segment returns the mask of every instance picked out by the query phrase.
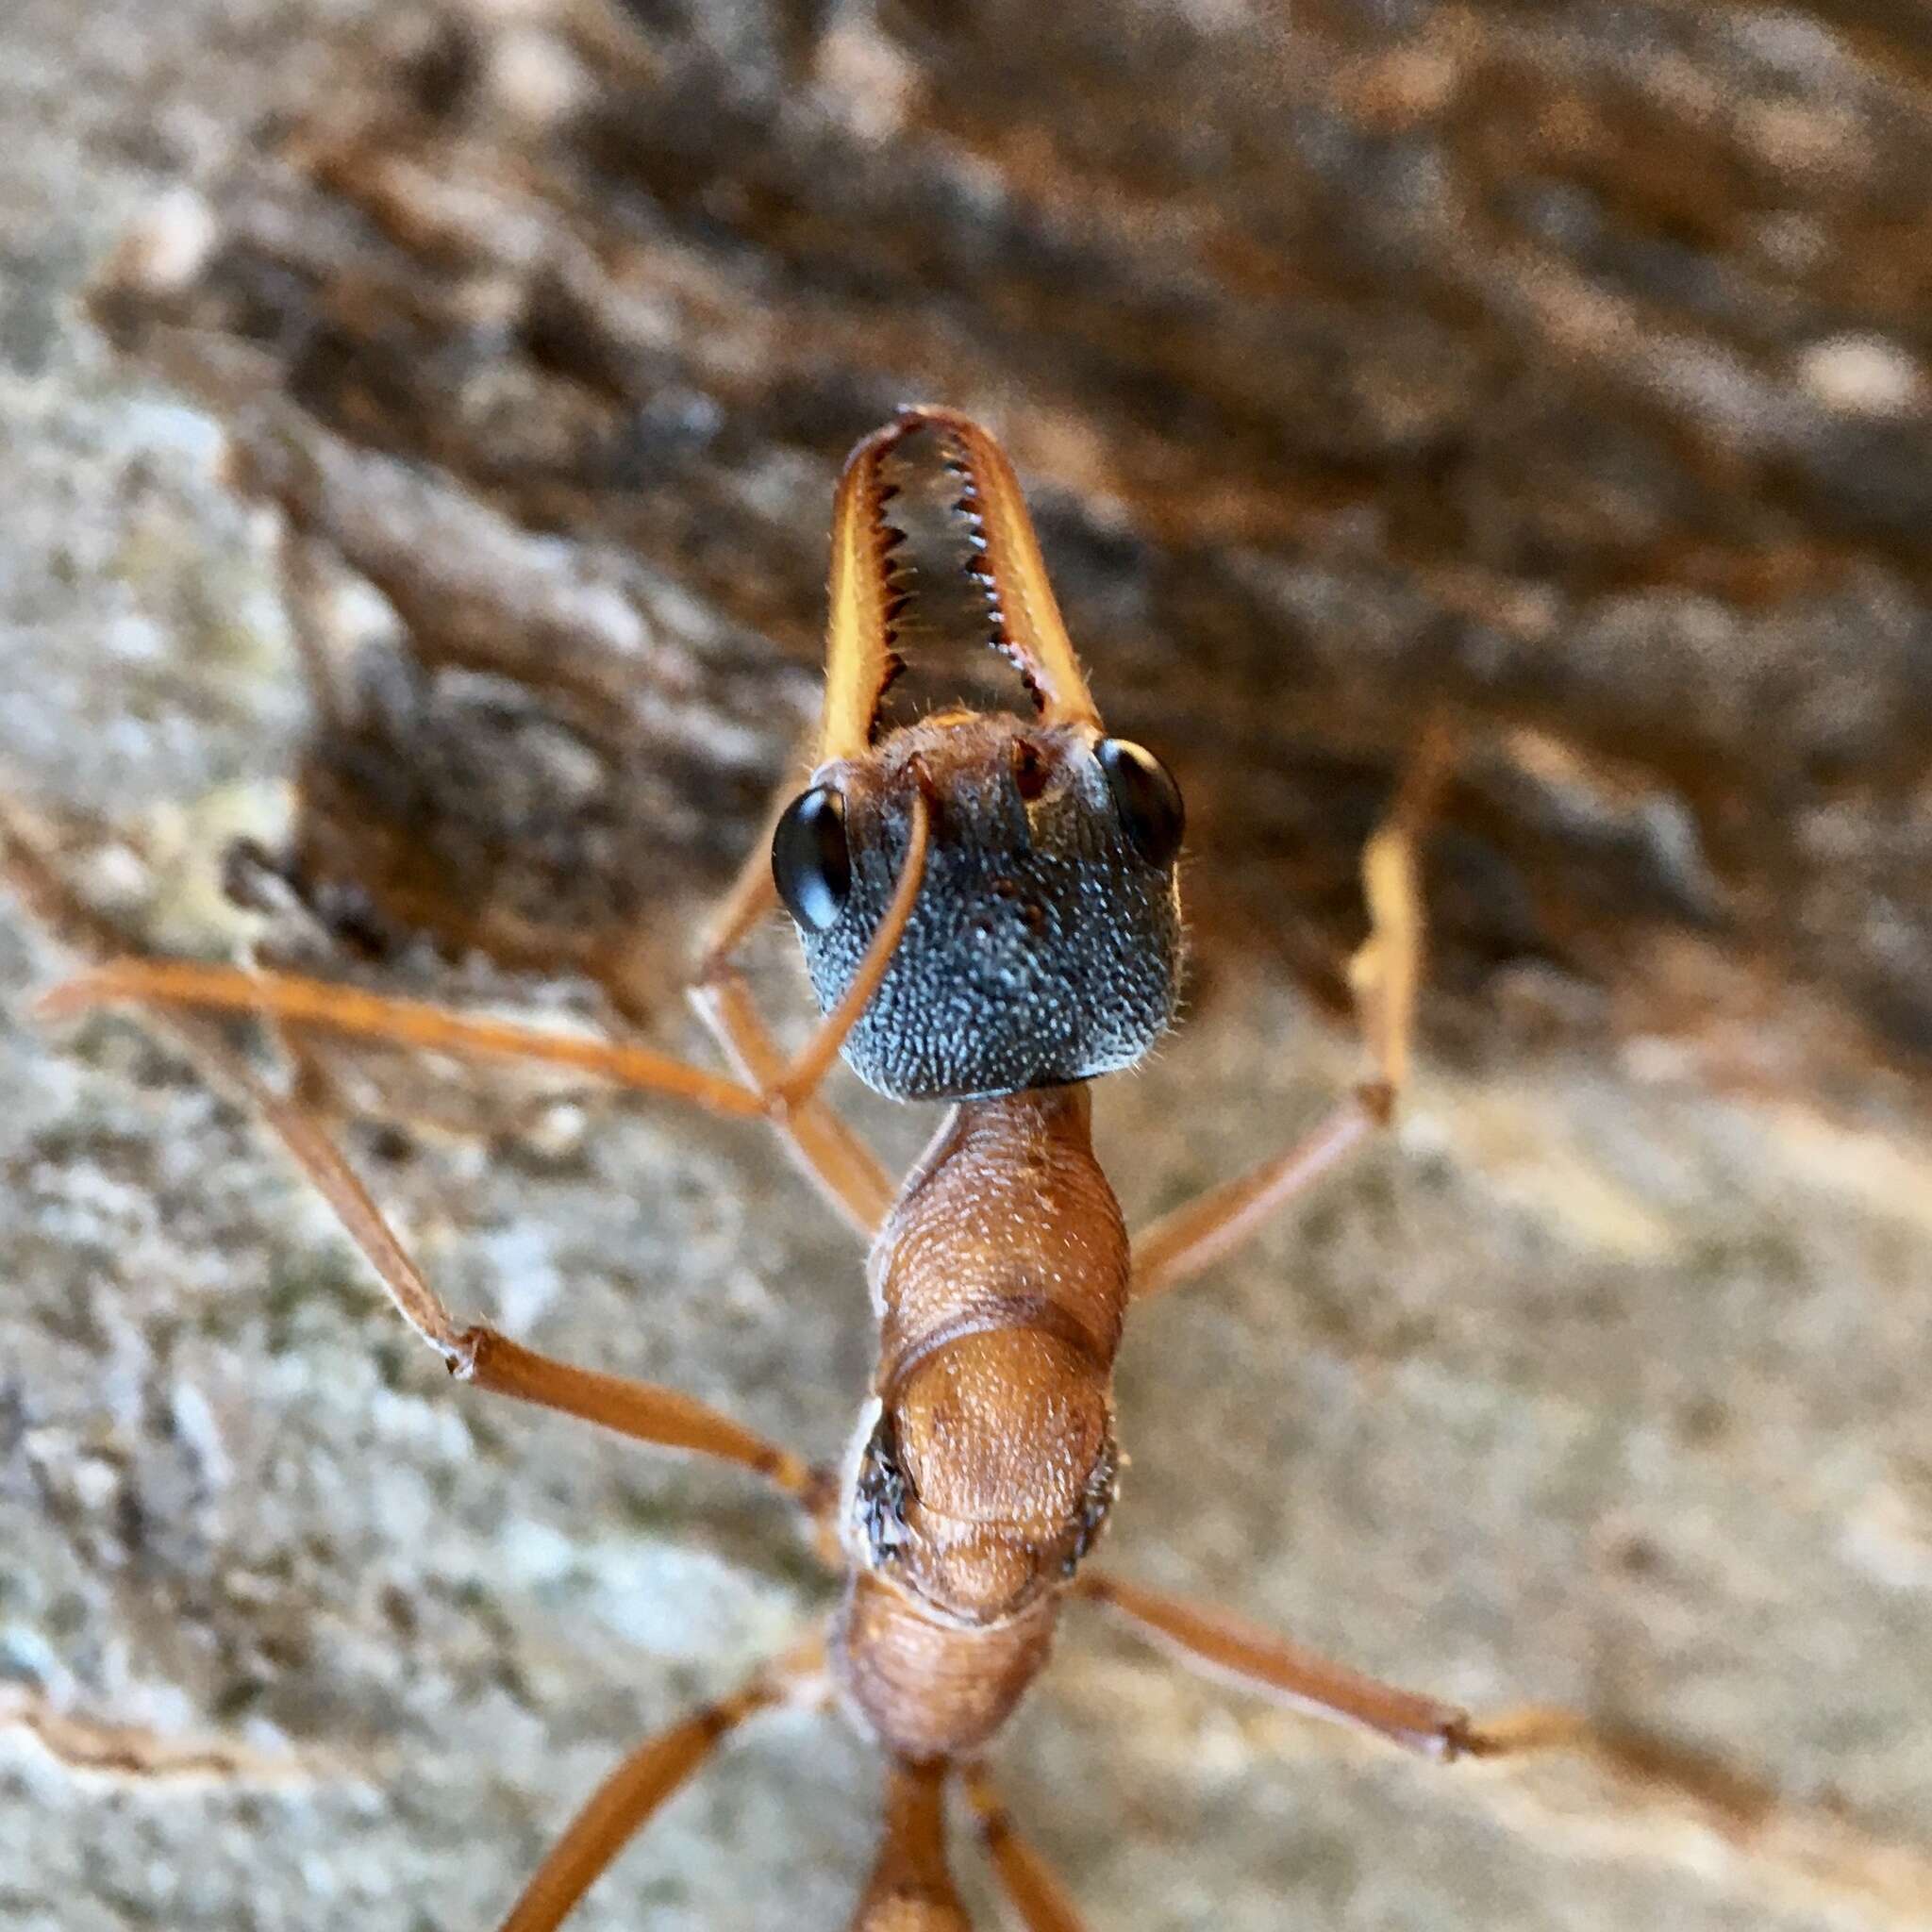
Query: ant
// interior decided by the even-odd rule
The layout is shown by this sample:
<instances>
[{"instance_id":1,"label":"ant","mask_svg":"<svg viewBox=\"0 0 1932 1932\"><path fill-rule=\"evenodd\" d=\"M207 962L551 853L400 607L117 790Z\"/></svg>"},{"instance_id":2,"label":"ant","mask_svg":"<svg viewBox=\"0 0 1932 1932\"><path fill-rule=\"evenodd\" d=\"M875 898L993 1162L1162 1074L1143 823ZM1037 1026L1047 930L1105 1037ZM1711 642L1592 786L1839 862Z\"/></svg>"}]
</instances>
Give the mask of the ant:
<instances>
[{"instance_id":1,"label":"ant","mask_svg":"<svg viewBox=\"0 0 1932 1932\"><path fill-rule=\"evenodd\" d=\"M824 1630L630 1754L589 1800L503 1921L501 1932L552 1932L655 1809L744 1721L774 1706L838 1704L878 1741L888 1761L883 1845L853 1925L862 1932L961 1932L969 1924L946 1866L946 1788L961 1788L1006 1896L1030 1932L1076 1928L1076 1909L994 1794L981 1755L1043 1667L1066 1600L1098 1604L1194 1664L1433 1757L1491 1757L1578 1736L1574 1720L1533 1710L1484 1726L1439 1702L1371 1679L1228 1615L1134 1585L1088 1561L1115 1502L1119 1470L1110 1380L1128 1307L1197 1275L1390 1122L1405 1084L1424 941L1416 851L1448 760L1442 733L1428 738L1362 859L1371 929L1349 972L1369 1072L1303 1140L1130 1238L1091 1142L1091 1080L1137 1064L1174 1018L1183 946L1177 872L1185 815L1176 781L1150 751L1107 733L1064 628L1015 474L991 435L955 410L906 408L850 456L838 490L833 525L825 693L815 767L723 901L703 951L691 998L734 1069L728 1077L620 1041L569 1036L297 975L147 958L109 959L42 997L47 1014L114 1001L154 1007L216 1078L239 1090L329 1202L408 1323L460 1381L754 1472L793 1500L845 1593ZM771 1123L834 1205L872 1241L867 1276L881 1324L878 1367L842 1474L819 1468L678 1391L558 1361L450 1313L307 1106L267 1088L208 1016L222 1011L433 1052L544 1063ZM887 461L908 447L939 457L992 644L1021 674L1032 715L957 707L894 725L884 717L911 587ZM926 1152L896 1191L866 1145L818 1095L841 1053L869 1086L896 1100L953 1103ZM781 902L796 927L822 1019L789 1060L753 1005L737 959L747 939ZM15 837L14 880L51 921L52 886L25 863Z\"/></svg>"}]
</instances>

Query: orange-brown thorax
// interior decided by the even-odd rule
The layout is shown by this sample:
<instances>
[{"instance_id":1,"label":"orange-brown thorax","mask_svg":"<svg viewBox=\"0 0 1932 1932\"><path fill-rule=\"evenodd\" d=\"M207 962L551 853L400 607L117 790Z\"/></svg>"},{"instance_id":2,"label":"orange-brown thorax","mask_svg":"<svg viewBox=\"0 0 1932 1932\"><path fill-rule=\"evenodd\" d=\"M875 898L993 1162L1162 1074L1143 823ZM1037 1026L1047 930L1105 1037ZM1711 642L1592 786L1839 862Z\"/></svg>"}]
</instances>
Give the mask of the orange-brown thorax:
<instances>
[{"instance_id":1,"label":"orange-brown thorax","mask_svg":"<svg viewBox=\"0 0 1932 1932\"><path fill-rule=\"evenodd\" d=\"M950 1756L973 1749L1003 1720L1045 1660L1059 1585L1071 1575L1110 1505L1115 1474L1110 1378L1128 1292L1128 1246L1118 1205L1091 1152L1090 1091L1083 1086L1036 1089L958 1107L908 1182L874 1247L870 1274L882 1322L877 1418L862 1445L848 1535L856 1575L835 1647L844 1687L883 1740L906 1757Z\"/></svg>"}]
</instances>

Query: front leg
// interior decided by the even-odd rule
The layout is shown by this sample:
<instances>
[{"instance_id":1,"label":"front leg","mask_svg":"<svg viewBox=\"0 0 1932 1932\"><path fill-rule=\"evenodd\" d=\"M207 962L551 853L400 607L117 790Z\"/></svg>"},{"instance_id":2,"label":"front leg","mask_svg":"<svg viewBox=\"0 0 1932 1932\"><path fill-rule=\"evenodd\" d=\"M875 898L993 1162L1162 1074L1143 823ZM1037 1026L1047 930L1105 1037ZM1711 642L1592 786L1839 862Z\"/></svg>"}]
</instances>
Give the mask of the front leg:
<instances>
[{"instance_id":1,"label":"front leg","mask_svg":"<svg viewBox=\"0 0 1932 1932\"><path fill-rule=\"evenodd\" d=\"M1441 726L1430 729L1407 773L1387 815L1363 850L1362 879L1372 929L1350 962L1349 980L1369 1065L1364 1078L1311 1132L1291 1147L1169 1213L1134 1238L1133 1293L1146 1299L1202 1273L1249 1238L1266 1220L1340 1163L1391 1120L1407 1081L1416 999L1423 968L1424 928L1417 855L1451 762L1450 735Z\"/></svg>"},{"instance_id":2,"label":"front leg","mask_svg":"<svg viewBox=\"0 0 1932 1932\"><path fill-rule=\"evenodd\" d=\"M750 935L778 908L767 838L750 854L714 916L689 998L740 1080L751 1091L768 1097L767 1115L796 1162L857 1232L868 1240L883 1221L895 1192L885 1168L858 1134L815 1091L831 1056L821 1064L808 1091L797 1091L797 1067L813 1059L832 1023L822 1024L812 1046L791 1066L757 1008L737 959ZM833 1041L833 1053L848 1029L841 1029Z\"/></svg>"},{"instance_id":3,"label":"front leg","mask_svg":"<svg viewBox=\"0 0 1932 1932\"><path fill-rule=\"evenodd\" d=\"M758 1016L733 960L737 948L771 904L769 861L762 851L754 853L726 901L693 999L741 1075L737 1080L630 1043L456 1013L430 1002L391 996L295 974L149 957L120 957L93 966L42 997L40 1011L51 1018L110 1002L129 1002L177 1014L246 1013L354 1038L454 1056L551 1065L625 1086L688 1100L723 1115L769 1119L833 1205L865 1237L881 1223L893 1192L882 1167L855 1133L817 1099L818 1089L887 969L922 882L930 819L923 799L915 802L912 837L894 898L845 996L789 1063Z\"/></svg>"}]
</instances>

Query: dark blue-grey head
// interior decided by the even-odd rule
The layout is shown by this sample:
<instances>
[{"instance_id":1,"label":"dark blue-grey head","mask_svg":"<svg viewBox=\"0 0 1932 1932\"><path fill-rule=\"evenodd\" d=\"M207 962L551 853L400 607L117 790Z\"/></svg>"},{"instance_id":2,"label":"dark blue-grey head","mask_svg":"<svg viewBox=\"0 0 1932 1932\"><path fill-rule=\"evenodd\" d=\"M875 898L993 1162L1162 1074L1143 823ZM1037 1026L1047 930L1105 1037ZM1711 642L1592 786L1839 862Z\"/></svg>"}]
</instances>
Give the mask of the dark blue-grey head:
<instances>
[{"instance_id":1,"label":"dark blue-grey head","mask_svg":"<svg viewBox=\"0 0 1932 1932\"><path fill-rule=\"evenodd\" d=\"M892 896L908 851L912 795L924 791L932 825L920 891L883 981L845 1042L846 1059L871 1087L905 1100L976 1096L1083 1079L1134 1065L1174 1018L1183 946L1175 869L1183 819L1174 782L1148 752L1084 726L1047 727L1014 715L958 713L902 728L868 756L824 765L781 820L774 847L774 877L797 924L818 1003L828 1011L847 989Z\"/></svg>"},{"instance_id":2,"label":"dark blue-grey head","mask_svg":"<svg viewBox=\"0 0 1932 1932\"><path fill-rule=\"evenodd\" d=\"M775 885L797 924L820 1007L829 1012L852 984L892 904L913 838L915 801L923 800L928 834L915 898L875 991L843 1042L844 1057L871 1086L899 1099L973 1097L1079 1080L1134 1064L1174 1017L1182 938L1175 869L1183 824L1179 790L1151 753L1106 735L1058 609L1015 474L996 441L973 420L942 408L908 408L856 448L840 482L834 515L825 704L817 771L776 826L773 856ZM943 511L984 617L983 641L1018 671L1035 715L959 709L886 729L883 696L900 669L901 615L931 566L913 563L906 525L919 506L901 487L915 451L935 461Z\"/></svg>"}]
</instances>

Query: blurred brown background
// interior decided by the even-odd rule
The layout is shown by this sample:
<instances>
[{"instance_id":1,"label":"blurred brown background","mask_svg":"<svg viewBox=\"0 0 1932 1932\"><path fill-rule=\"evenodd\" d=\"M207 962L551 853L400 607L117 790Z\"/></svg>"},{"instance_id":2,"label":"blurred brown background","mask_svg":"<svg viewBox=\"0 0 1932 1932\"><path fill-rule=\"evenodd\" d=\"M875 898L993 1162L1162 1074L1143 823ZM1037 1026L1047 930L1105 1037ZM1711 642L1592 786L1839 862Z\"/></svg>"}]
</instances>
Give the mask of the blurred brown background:
<instances>
[{"instance_id":1,"label":"blurred brown background","mask_svg":"<svg viewBox=\"0 0 1932 1932\"><path fill-rule=\"evenodd\" d=\"M1146 1074L1106 1090L1101 1132L1136 1220L1292 1133L1352 1070L1338 969L1360 930L1354 856L1424 718L1458 714L1468 749L1429 867L1437 941L1423 1079L1400 1143L1131 1335L1121 1385L1129 1472L1114 1560L1479 1708L1528 1698L1580 1704L1626 1743L1626 1772L1430 1773L1307 1731L1079 1625L1002 1754L1014 1800L1102 1926L1907 1926L1931 1919L1932 1151L1932 28L1908 6L1061 4L1056 7L496 0L90 7L14 0L0 32L0 756L92 897L156 942L219 955L254 931L218 891L223 847L246 833L367 891L393 925L521 966L568 951L684 1040L666 977L814 708L828 491L843 449L905 398L974 409L1008 441L1109 724L1169 756L1191 799L1191 1023ZM817 1600L778 1515L725 1480L458 1400L404 1343L303 1195L175 1060L108 1023L56 1051L14 1011L1 1157L0 1901L25 1926L487 1926L603 1765L780 1636ZM841 1443L871 1348L856 1255L758 1137L641 1105L538 1139L355 1141L450 1294L569 1354L685 1384L822 1456ZM747 1741L660 1822L581 1913L584 1926L839 1924L869 1852L873 1772L834 1726L787 1719ZM23 991L57 962L9 926L0 964ZM900 1157L925 1124L852 1103Z\"/></svg>"}]
</instances>

